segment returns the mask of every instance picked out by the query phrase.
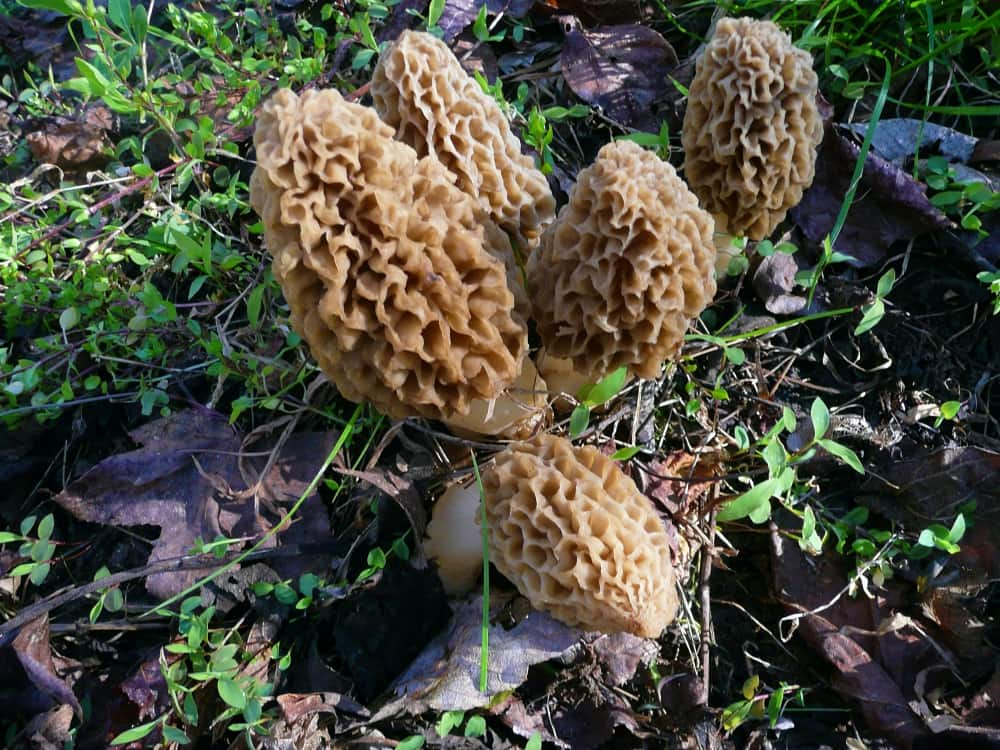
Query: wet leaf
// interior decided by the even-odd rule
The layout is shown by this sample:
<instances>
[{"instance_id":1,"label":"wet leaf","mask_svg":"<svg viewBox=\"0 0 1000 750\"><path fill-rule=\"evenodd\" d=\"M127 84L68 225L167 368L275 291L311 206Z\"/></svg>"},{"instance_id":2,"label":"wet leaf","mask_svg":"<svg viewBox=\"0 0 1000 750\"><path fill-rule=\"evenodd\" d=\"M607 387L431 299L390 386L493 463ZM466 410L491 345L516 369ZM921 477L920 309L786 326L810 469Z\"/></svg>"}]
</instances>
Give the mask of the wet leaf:
<instances>
[{"instance_id":1,"label":"wet leaf","mask_svg":"<svg viewBox=\"0 0 1000 750\"><path fill-rule=\"evenodd\" d=\"M107 458L71 484L54 500L80 520L115 526L158 526L161 532L149 557L150 562L188 554L198 539L210 540L219 537L260 537L278 520L275 516L258 512L240 468L241 437L229 427L227 417L207 409L182 411L144 425L130 434L141 448ZM259 489L259 496L275 506L294 502L311 480L337 436L333 433L300 433L289 438ZM289 542L322 541L329 536L329 523L318 497L312 495L303 506L301 520L277 536ZM151 593L165 599L195 582L203 571L183 571L151 575L145 584ZM322 567L323 561L304 558L275 561L273 568L284 577L297 576L312 564ZM254 477L266 463L266 454L246 461ZM266 452L266 447L254 446L254 452ZM239 549L242 543L233 543L232 548Z\"/></svg>"},{"instance_id":2,"label":"wet leaf","mask_svg":"<svg viewBox=\"0 0 1000 750\"><path fill-rule=\"evenodd\" d=\"M526 678L529 667L559 656L573 646L582 635L581 631L559 623L546 614L533 611L522 621L509 630L491 625L489 629L489 668L486 694L479 691L481 632L481 600L471 599L459 605L447 631L432 641L392 686L397 699L378 715L391 715L400 711L419 713L425 710L469 710L486 706L497 693L517 688ZM498 597L494 596L494 606L498 605Z\"/></svg>"},{"instance_id":3,"label":"wet leaf","mask_svg":"<svg viewBox=\"0 0 1000 750\"><path fill-rule=\"evenodd\" d=\"M832 686L847 697L860 702L862 712L873 729L887 735L902 747L911 747L915 739L927 731L911 710L900 685L892 676L904 674L906 666L915 664L931 648L919 635L893 631L877 639L871 653L841 627L848 626L861 630L875 631L883 618L890 615L882 599L871 601L863 597L852 599L843 597L819 614L807 616L801 620L797 631L810 647L836 670ZM846 584L846 577L837 560L824 557L806 559L796 541L775 533L772 537L772 562L776 594L791 614L801 613L829 604Z\"/></svg>"},{"instance_id":4,"label":"wet leaf","mask_svg":"<svg viewBox=\"0 0 1000 750\"><path fill-rule=\"evenodd\" d=\"M667 93L671 87L669 72L679 63L671 45L658 32L639 24L612 25L589 29L575 28L568 31L561 59L562 73L570 88L584 101L603 110L604 115L621 124L651 131L658 130L659 124L653 115L654 107Z\"/></svg>"},{"instance_id":5,"label":"wet leaf","mask_svg":"<svg viewBox=\"0 0 1000 750\"><path fill-rule=\"evenodd\" d=\"M921 157L939 154L946 157L951 161L963 163L969 162L978 143L978 139L944 126L909 118L892 118L879 121L872 139L872 148L882 158L902 166L918 152L918 144ZM849 126L860 137L864 137L868 127L868 123L858 123Z\"/></svg>"},{"instance_id":6,"label":"wet leaf","mask_svg":"<svg viewBox=\"0 0 1000 750\"><path fill-rule=\"evenodd\" d=\"M950 227L951 223L944 214L930 203L923 186L894 164L870 152L866 160L861 182L834 249L851 257L854 265L865 267L881 263L893 242L909 239L934 229ZM810 240L819 244L832 228L847 191L859 150L857 145L829 126L818 154L814 182L791 215Z\"/></svg>"},{"instance_id":7,"label":"wet leaf","mask_svg":"<svg viewBox=\"0 0 1000 750\"><path fill-rule=\"evenodd\" d=\"M794 257L777 251L765 257L755 272L753 278L753 287L769 312L776 314L793 314L805 308L807 301L805 296L792 293L796 285L795 278L799 270L798 264Z\"/></svg>"},{"instance_id":8,"label":"wet leaf","mask_svg":"<svg viewBox=\"0 0 1000 750\"><path fill-rule=\"evenodd\" d=\"M534 4L534 0L446 0L441 15L438 25L444 33L444 38L447 42L453 39L476 20L481 8L485 4L489 15L494 16L503 13L508 17L515 20L524 17Z\"/></svg>"},{"instance_id":9,"label":"wet leaf","mask_svg":"<svg viewBox=\"0 0 1000 750\"><path fill-rule=\"evenodd\" d=\"M27 135L26 140L34 158L39 162L53 164L68 170L82 170L98 168L107 163L110 157L110 142L107 135L114 127L114 117L110 110L100 105L91 105L72 118L60 117L47 120L43 127Z\"/></svg>"},{"instance_id":10,"label":"wet leaf","mask_svg":"<svg viewBox=\"0 0 1000 750\"><path fill-rule=\"evenodd\" d=\"M50 697L58 704L66 704L72 707L77 717L82 719L83 715L81 706L65 678L58 673L51 648L48 615L43 615L23 626L11 645L26 675L34 687Z\"/></svg>"}]
</instances>

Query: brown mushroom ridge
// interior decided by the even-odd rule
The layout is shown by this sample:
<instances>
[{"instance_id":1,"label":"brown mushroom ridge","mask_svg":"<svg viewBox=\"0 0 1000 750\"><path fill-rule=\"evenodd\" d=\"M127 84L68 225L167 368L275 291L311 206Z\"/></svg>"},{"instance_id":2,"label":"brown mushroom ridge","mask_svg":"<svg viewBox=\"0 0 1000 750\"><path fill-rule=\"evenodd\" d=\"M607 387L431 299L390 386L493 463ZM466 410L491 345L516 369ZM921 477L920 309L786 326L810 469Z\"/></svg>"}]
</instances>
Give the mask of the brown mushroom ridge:
<instances>
[{"instance_id":1,"label":"brown mushroom ridge","mask_svg":"<svg viewBox=\"0 0 1000 750\"><path fill-rule=\"evenodd\" d=\"M505 265L490 254L491 243L508 243L472 200L452 185L444 168L432 159L419 159L411 148L393 139L393 131L370 109L344 101L335 90L307 91L300 96L282 89L262 107L254 137L259 163L251 178L251 203L263 219L265 243L273 257L273 269L291 309L292 326L305 339L319 365L347 399L369 402L394 419L417 414L435 418L467 413L473 399L492 398L509 386L518 374L527 347L526 326L513 309L514 298L507 285Z\"/></svg>"},{"instance_id":2,"label":"brown mushroom ridge","mask_svg":"<svg viewBox=\"0 0 1000 750\"><path fill-rule=\"evenodd\" d=\"M759 240L769 236L813 181L817 147L824 133L817 105L817 80L809 54L793 46L790 37L771 21L723 18L696 65L696 73L690 86L681 139L685 153L685 177L705 208L715 216L725 218L725 231Z\"/></svg>"},{"instance_id":3,"label":"brown mushroom ridge","mask_svg":"<svg viewBox=\"0 0 1000 750\"><path fill-rule=\"evenodd\" d=\"M701 313L715 295L713 219L698 207L696 198L676 174L672 166L632 142L620 141L603 146L594 164L580 172L567 204L544 236L541 248L529 258L527 269L529 296L546 350L555 357L570 359L576 371L595 380L623 365L642 378L656 377L663 362L678 355L689 321Z\"/></svg>"},{"instance_id":4,"label":"brown mushroom ridge","mask_svg":"<svg viewBox=\"0 0 1000 750\"><path fill-rule=\"evenodd\" d=\"M398 138L414 148L420 156L431 155L441 161L454 176L460 189L480 202L491 218L515 240L522 251L528 252L555 215L555 202L545 178L535 166L531 157L521 153L520 143L499 107L466 72L446 44L430 34L406 30L382 55L374 71L370 89L375 107L382 119L396 129Z\"/></svg>"},{"instance_id":5,"label":"brown mushroom ridge","mask_svg":"<svg viewBox=\"0 0 1000 750\"><path fill-rule=\"evenodd\" d=\"M658 637L675 616L678 606L667 534L651 503L617 465L592 447L575 447L564 438L543 434L527 442L516 443L497 455L495 464L483 474L485 504L488 524L490 560L535 607L570 625L605 632L627 632L646 637Z\"/></svg>"}]
</instances>

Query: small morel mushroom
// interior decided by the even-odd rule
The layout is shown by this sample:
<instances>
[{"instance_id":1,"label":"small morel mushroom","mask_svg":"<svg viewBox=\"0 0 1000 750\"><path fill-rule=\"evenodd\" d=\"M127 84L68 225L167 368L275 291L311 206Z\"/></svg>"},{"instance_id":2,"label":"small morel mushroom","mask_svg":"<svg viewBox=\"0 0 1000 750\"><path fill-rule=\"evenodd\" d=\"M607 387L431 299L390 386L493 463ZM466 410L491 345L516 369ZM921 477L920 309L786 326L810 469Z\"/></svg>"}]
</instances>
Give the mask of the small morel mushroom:
<instances>
[{"instance_id":1,"label":"small morel mushroom","mask_svg":"<svg viewBox=\"0 0 1000 750\"><path fill-rule=\"evenodd\" d=\"M770 21L723 18L696 64L696 72L690 87L681 138L685 154L685 177L705 208L715 216L719 231L760 240L769 236L813 181L817 148L823 136L823 127L817 104L817 81L809 54L795 47L787 34Z\"/></svg>"},{"instance_id":2,"label":"small morel mushroom","mask_svg":"<svg viewBox=\"0 0 1000 750\"><path fill-rule=\"evenodd\" d=\"M397 130L397 137L415 149L420 156L430 155L440 160L454 176L460 189L480 202L491 218L515 240L522 251L528 252L555 215L555 202L545 178L535 166L531 157L522 153L520 144L499 107L466 72L446 44L430 34L406 30L382 55L374 71L370 89L375 107L382 119Z\"/></svg>"},{"instance_id":3,"label":"small morel mushroom","mask_svg":"<svg viewBox=\"0 0 1000 750\"><path fill-rule=\"evenodd\" d=\"M263 219L265 243L273 257L273 269L291 309L292 324L308 344L319 365L347 399L369 402L393 418L417 415L438 418L467 413L476 399L492 399L513 383L526 357L527 333L508 285L505 265L493 255L511 251L506 236L485 217L475 202L455 187L443 166L432 159L419 159L413 149L393 139L393 130L379 120L374 110L344 101L336 90L306 91L300 96L282 89L262 107L254 136L258 163L251 179L251 203Z\"/></svg>"},{"instance_id":4,"label":"small morel mushroom","mask_svg":"<svg viewBox=\"0 0 1000 750\"><path fill-rule=\"evenodd\" d=\"M484 495L488 527L490 560L538 610L545 610L564 623L602 632L626 632L646 637L658 637L675 616L678 605L667 533L652 504L614 462L592 447L575 447L564 438L543 434L527 442L516 443L497 455L494 465L483 473Z\"/></svg>"},{"instance_id":5,"label":"small morel mushroom","mask_svg":"<svg viewBox=\"0 0 1000 750\"><path fill-rule=\"evenodd\" d=\"M659 374L662 363L679 353L689 322L701 313L715 295L713 219L698 207L696 198L676 174L672 166L630 141L617 141L602 147L594 164L580 172L567 204L544 236L541 247L529 258L527 269L528 289L538 330L548 355L568 359L579 376L593 382L623 365L638 377L651 378Z\"/></svg>"}]
</instances>

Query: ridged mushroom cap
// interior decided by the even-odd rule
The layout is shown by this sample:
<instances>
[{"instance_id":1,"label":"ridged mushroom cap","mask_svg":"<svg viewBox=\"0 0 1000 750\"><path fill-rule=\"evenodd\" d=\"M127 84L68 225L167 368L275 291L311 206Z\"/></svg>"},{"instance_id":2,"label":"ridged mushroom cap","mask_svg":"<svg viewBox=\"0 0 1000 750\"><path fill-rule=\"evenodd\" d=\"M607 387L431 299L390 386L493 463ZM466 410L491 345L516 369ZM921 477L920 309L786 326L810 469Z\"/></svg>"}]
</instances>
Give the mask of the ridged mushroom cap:
<instances>
[{"instance_id":1,"label":"ridged mushroom cap","mask_svg":"<svg viewBox=\"0 0 1000 750\"><path fill-rule=\"evenodd\" d=\"M682 133L686 178L705 209L714 215L723 231L757 240L768 237L813 181L817 148L824 133L817 103L817 80L809 54L793 45L789 36L771 21L723 18L696 64L696 73L690 86Z\"/></svg>"},{"instance_id":2,"label":"ridged mushroom cap","mask_svg":"<svg viewBox=\"0 0 1000 750\"><path fill-rule=\"evenodd\" d=\"M528 290L538 331L550 356L571 360L573 370L594 381L624 365L631 373L648 379L657 376L664 361L678 356L689 322L703 311L715 295L713 221L669 164L630 141L617 141L602 147L594 164L581 171L567 201L527 265Z\"/></svg>"},{"instance_id":3,"label":"ridged mushroom cap","mask_svg":"<svg viewBox=\"0 0 1000 750\"><path fill-rule=\"evenodd\" d=\"M473 400L495 398L515 380L525 357L527 338L524 321L515 310L504 264L491 253L511 252L505 235L486 219L477 205L453 185L445 169L432 159L419 159L413 149L395 140L391 129L371 109L345 101L336 90L306 91L300 96L282 89L262 107L254 136L258 163L251 180L251 203L263 219L265 244L273 257L273 269L291 309L292 325L308 344L319 365L347 399L370 402L393 418L417 415L438 418L467 413Z\"/></svg>"},{"instance_id":4,"label":"ridged mushroom cap","mask_svg":"<svg viewBox=\"0 0 1000 750\"><path fill-rule=\"evenodd\" d=\"M546 611L566 624L603 632L626 632L647 637L658 637L675 616L678 606L667 533L650 502L616 464L593 447L575 447L563 438L543 433L529 441L516 443L497 455L495 463L483 473L484 495L488 526L490 560L537 609Z\"/></svg>"},{"instance_id":5,"label":"ridged mushroom cap","mask_svg":"<svg viewBox=\"0 0 1000 750\"><path fill-rule=\"evenodd\" d=\"M508 232L524 253L530 251L555 214L555 202L545 178L535 166L532 158L521 151L521 145L500 108L465 71L455 56L443 41L425 32L405 31L382 55L374 71L370 89L375 107L382 119L396 129L398 139L414 148L420 156L430 155L438 159L454 177L457 186L478 201L498 226Z\"/></svg>"}]
</instances>

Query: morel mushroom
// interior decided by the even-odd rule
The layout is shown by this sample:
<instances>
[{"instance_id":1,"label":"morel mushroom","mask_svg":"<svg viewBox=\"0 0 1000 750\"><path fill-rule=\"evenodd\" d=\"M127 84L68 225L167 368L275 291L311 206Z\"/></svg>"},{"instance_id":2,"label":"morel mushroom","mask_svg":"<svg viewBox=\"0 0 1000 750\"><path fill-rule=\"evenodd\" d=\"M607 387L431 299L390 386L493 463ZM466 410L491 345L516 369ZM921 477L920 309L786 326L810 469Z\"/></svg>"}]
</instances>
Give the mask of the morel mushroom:
<instances>
[{"instance_id":1,"label":"morel mushroom","mask_svg":"<svg viewBox=\"0 0 1000 750\"><path fill-rule=\"evenodd\" d=\"M674 617L678 606L667 533L652 504L614 462L592 447L575 447L563 438L542 434L527 442L516 443L497 455L494 465L483 473L484 495L488 527L490 560L520 591L536 609L545 610L564 623L602 632L626 632L647 637L658 637Z\"/></svg>"},{"instance_id":2,"label":"morel mushroom","mask_svg":"<svg viewBox=\"0 0 1000 750\"><path fill-rule=\"evenodd\" d=\"M594 164L580 172L567 204L544 236L541 247L529 259L527 267L528 289L538 330L549 355L570 360L575 371L592 382L625 365L630 373L646 378L656 377L663 362L678 355L689 322L701 313L715 295L713 219L698 207L696 198L676 174L672 166L632 142L620 141L603 146Z\"/></svg>"},{"instance_id":3,"label":"morel mushroom","mask_svg":"<svg viewBox=\"0 0 1000 750\"><path fill-rule=\"evenodd\" d=\"M497 225L509 233L522 251L528 252L555 215L555 202L545 178L535 166L531 157L522 153L520 144L499 107L466 72L446 44L430 34L406 30L382 55L374 71L370 89L375 107L382 119L396 129L398 139L414 148L421 156L430 155L440 160L454 176L460 189L479 201Z\"/></svg>"},{"instance_id":4,"label":"morel mushroom","mask_svg":"<svg viewBox=\"0 0 1000 750\"><path fill-rule=\"evenodd\" d=\"M771 21L723 18L718 22L715 33L696 63L696 74L690 86L682 133L685 156L685 177L705 208L716 217L718 230L759 240L769 236L813 181L817 148L823 136L823 127L817 104L817 81L809 54L793 46L789 36Z\"/></svg>"},{"instance_id":5,"label":"morel mushroom","mask_svg":"<svg viewBox=\"0 0 1000 750\"><path fill-rule=\"evenodd\" d=\"M483 216L477 204L453 185L444 167L432 159L419 159L413 149L393 139L393 129L381 122L373 110L345 101L335 90L307 91L300 96L282 89L262 107L254 137L259 162L251 180L251 203L263 219L265 242L273 258L273 269L291 309L292 326L305 339L320 366L347 399L369 402L393 418L417 415L439 418L468 412L474 400L494 398L515 380L526 354L526 324L516 312L504 265L489 251L502 242L510 253L505 235Z\"/></svg>"}]
</instances>

